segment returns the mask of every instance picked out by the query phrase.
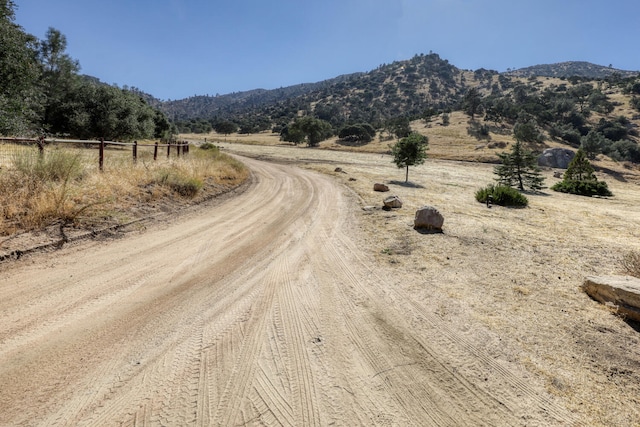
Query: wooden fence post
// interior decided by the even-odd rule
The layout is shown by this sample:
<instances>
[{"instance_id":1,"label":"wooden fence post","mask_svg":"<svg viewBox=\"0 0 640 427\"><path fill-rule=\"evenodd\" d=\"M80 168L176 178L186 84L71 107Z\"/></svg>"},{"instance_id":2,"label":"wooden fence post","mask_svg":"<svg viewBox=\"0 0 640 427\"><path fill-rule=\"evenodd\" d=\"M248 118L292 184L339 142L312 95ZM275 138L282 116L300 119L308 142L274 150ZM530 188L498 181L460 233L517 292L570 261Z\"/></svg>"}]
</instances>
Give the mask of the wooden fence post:
<instances>
[{"instance_id":1,"label":"wooden fence post","mask_svg":"<svg viewBox=\"0 0 640 427\"><path fill-rule=\"evenodd\" d=\"M103 170L104 158L104 146L105 148L104 138L100 138L99 153L99 169L102 173Z\"/></svg>"},{"instance_id":2,"label":"wooden fence post","mask_svg":"<svg viewBox=\"0 0 640 427\"><path fill-rule=\"evenodd\" d=\"M136 141L134 141L133 146L133 151L132 149L133 155L133 163L136 164L137 162L137 150L138 142Z\"/></svg>"},{"instance_id":3,"label":"wooden fence post","mask_svg":"<svg viewBox=\"0 0 640 427\"><path fill-rule=\"evenodd\" d=\"M40 157L43 157L44 155L44 148L45 138L46 137L42 136L38 139L38 141L37 143Z\"/></svg>"},{"instance_id":4,"label":"wooden fence post","mask_svg":"<svg viewBox=\"0 0 640 427\"><path fill-rule=\"evenodd\" d=\"M171 142L168 142L167 145L167 158L170 158L171 146Z\"/></svg>"},{"instance_id":5,"label":"wooden fence post","mask_svg":"<svg viewBox=\"0 0 640 427\"><path fill-rule=\"evenodd\" d=\"M157 160L158 150L158 143L156 140L154 147L154 153L153 158L155 162Z\"/></svg>"},{"instance_id":6,"label":"wooden fence post","mask_svg":"<svg viewBox=\"0 0 640 427\"><path fill-rule=\"evenodd\" d=\"M177 156L179 159L181 152L182 146L182 142L178 142L176 145Z\"/></svg>"}]
</instances>

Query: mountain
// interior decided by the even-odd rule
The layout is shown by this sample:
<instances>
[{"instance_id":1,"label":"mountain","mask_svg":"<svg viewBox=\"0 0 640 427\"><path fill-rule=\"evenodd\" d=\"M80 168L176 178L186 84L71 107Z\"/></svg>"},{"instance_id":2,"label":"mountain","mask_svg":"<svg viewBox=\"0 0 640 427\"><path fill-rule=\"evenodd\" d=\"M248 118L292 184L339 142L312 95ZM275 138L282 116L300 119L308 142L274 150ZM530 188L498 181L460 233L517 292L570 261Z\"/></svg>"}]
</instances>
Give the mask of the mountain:
<instances>
[{"instance_id":1,"label":"mountain","mask_svg":"<svg viewBox=\"0 0 640 427\"><path fill-rule=\"evenodd\" d=\"M572 77L580 77L592 79L601 79L609 77L616 74L622 77L636 77L640 72L636 71L619 70L611 67L607 67L582 61L570 61L559 63L537 65L510 71L503 74L516 77L563 77L567 78Z\"/></svg>"},{"instance_id":2,"label":"mountain","mask_svg":"<svg viewBox=\"0 0 640 427\"><path fill-rule=\"evenodd\" d=\"M328 122L336 130L347 124L368 123L379 129L391 120L402 118L415 119L440 112L461 109L466 95L472 87L484 99L485 108L499 98L512 102L512 92L517 88L518 103L527 98L539 98L539 94L523 95L527 92L540 90L534 86L530 87L525 81L534 77L580 78L574 82L605 79L631 93L640 94L635 87L622 88L638 76L638 72L619 70L585 62L569 62L533 66L504 73L483 69L473 71L459 69L434 53L416 55L412 59L382 65L371 71L344 75L320 82L302 84L271 90L260 89L215 96L198 96L172 101L147 100L164 111L182 132L208 132L217 122L230 121L238 125L240 133L254 133L267 130L280 130L302 115L310 115ZM566 83L536 102L546 108L550 99L567 97L561 91L566 89ZM579 98L579 111L584 110L586 100L571 92L569 97ZM493 115L505 106L488 108ZM587 102L597 103L595 97Z\"/></svg>"},{"instance_id":3,"label":"mountain","mask_svg":"<svg viewBox=\"0 0 640 427\"><path fill-rule=\"evenodd\" d=\"M371 71L346 75L321 82L294 86L272 90L260 89L220 96L196 96L181 100L162 103L162 109L172 120L181 121L199 119L214 120L232 120L239 124L251 121L255 126L249 125L249 131L264 130L266 126L290 123L301 111L310 112L337 127L348 122L359 122L378 123L400 116L420 116L428 109L445 109L457 104L467 89L466 79L474 74L459 69L432 53L417 55L408 60L384 64ZM479 74L488 81L498 72L483 70Z\"/></svg>"}]
</instances>

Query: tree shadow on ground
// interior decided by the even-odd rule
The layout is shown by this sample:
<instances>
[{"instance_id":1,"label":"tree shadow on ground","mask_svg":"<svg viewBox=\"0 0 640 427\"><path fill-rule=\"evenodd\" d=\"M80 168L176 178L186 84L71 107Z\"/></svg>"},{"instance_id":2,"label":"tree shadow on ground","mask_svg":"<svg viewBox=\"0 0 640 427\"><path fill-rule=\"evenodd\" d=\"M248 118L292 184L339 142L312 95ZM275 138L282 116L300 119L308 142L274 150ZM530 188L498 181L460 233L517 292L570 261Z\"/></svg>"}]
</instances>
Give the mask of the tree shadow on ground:
<instances>
[{"instance_id":1,"label":"tree shadow on ground","mask_svg":"<svg viewBox=\"0 0 640 427\"><path fill-rule=\"evenodd\" d=\"M425 188L423 185L415 183L409 181L409 182L393 180L388 182L390 183L389 184L397 185L399 186L411 188Z\"/></svg>"},{"instance_id":2,"label":"tree shadow on ground","mask_svg":"<svg viewBox=\"0 0 640 427\"><path fill-rule=\"evenodd\" d=\"M336 144L348 147L361 147L369 144L371 142L369 141L352 141L348 140L338 139L336 142Z\"/></svg>"}]
</instances>

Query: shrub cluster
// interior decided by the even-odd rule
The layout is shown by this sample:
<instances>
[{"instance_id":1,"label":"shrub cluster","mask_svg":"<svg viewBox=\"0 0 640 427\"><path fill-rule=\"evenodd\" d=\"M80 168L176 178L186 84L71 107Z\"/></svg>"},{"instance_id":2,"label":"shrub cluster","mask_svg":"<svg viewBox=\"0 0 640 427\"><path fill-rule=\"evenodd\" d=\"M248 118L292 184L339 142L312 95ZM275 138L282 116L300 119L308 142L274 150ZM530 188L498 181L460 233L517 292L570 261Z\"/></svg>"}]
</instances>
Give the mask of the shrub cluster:
<instances>
[{"instance_id":1,"label":"shrub cluster","mask_svg":"<svg viewBox=\"0 0 640 427\"><path fill-rule=\"evenodd\" d=\"M477 201L481 203L486 203L490 195L492 199L492 203L503 206L518 207L526 207L528 204L528 199L516 189L508 186L491 184L486 187L478 190L475 195Z\"/></svg>"},{"instance_id":2,"label":"shrub cluster","mask_svg":"<svg viewBox=\"0 0 640 427\"><path fill-rule=\"evenodd\" d=\"M560 192L586 196L613 196L612 192L608 188L607 183L603 181L587 180L568 180L566 179L559 182L552 187L552 190Z\"/></svg>"}]
</instances>

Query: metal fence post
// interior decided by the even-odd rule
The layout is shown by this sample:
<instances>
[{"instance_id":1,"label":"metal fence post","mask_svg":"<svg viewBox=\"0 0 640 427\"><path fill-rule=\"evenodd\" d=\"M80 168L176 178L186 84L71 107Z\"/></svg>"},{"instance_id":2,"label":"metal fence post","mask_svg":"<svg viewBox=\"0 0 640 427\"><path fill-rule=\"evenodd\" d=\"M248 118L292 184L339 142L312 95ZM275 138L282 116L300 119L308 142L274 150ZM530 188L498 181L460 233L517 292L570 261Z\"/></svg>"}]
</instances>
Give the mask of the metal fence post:
<instances>
[{"instance_id":1,"label":"metal fence post","mask_svg":"<svg viewBox=\"0 0 640 427\"><path fill-rule=\"evenodd\" d=\"M158 143L156 140L154 147L154 153L153 158L155 162L157 160L158 150Z\"/></svg>"}]
</instances>

